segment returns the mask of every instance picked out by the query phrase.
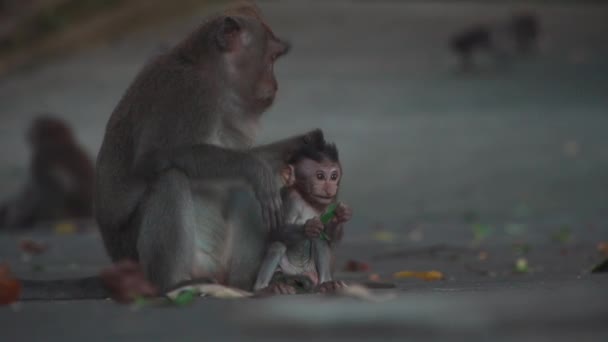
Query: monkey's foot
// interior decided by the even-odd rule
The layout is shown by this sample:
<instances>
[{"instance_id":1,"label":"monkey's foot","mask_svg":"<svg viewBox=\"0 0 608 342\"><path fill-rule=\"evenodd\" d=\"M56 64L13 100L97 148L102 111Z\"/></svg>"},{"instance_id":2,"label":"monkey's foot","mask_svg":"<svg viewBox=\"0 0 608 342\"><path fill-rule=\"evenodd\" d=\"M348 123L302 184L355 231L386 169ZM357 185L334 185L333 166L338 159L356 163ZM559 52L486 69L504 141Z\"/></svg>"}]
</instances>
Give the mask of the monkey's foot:
<instances>
[{"instance_id":1,"label":"monkey's foot","mask_svg":"<svg viewBox=\"0 0 608 342\"><path fill-rule=\"evenodd\" d=\"M344 282L340 281L327 281L317 286L316 291L316 292L325 293L333 293L338 291L348 286Z\"/></svg>"}]
</instances>

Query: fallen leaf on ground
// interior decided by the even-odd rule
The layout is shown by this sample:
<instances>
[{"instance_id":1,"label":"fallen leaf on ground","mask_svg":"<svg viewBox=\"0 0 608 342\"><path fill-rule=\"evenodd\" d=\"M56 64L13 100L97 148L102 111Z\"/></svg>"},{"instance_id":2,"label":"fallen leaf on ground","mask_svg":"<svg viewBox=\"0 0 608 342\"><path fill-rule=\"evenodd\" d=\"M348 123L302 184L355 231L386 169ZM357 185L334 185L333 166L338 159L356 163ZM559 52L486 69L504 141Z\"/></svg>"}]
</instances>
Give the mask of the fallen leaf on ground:
<instances>
[{"instance_id":1,"label":"fallen leaf on ground","mask_svg":"<svg viewBox=\"0 0 608 342\"><path fill-rule=\"evenodd\" d=\"M75 224L71 222L59 222L61 223L57 223L54 227L54 231L56 234L65 235L73 234L76 232L77 228Z\"/></svg>"},{"instance_id":2,"label":"fallen leaf on ground","mask_svg":"<svg viewBox=\"0 0 608 342\"><path fill-rule=\"evenodd\" d=\"M25 239L20 242L20 249L24 252L33 255L38 255L43 253L48 249L48 245L29 239Z\"/></svg>"},{"instance_id":3,"label":"fallen leaf on ground","mask_svg":"<svg viewBox=\"0 0 608 342\"><path fill-rule=\"evenodd\" d=\"M384 242L391 242L395 240L396 239L395 235L391 232L387 231L375 231L372 236L374 240Z\"/></svg>"},{"instance_id":4,"label":"fallen leaf on ground","mask_svg":"<svg viewBox=\"0 0 608 342\"><path fill-rule=\"evenodd\" d=\"M0 263L0 279L10 277L12 277L12 274L9 266L5 263Z\"/></svg>"},{"instance_id":5,"label":"fallen leaf on ground","mask_svg":"<svg viewBox=\"0 0 608 342\"><path fill-rule=\"evenodd\" d=\"M381 281L381 278L379 274L373 273L375 274L370 274L368 277L369 280L374 282L378 282Z\"/></svg>"},{"instance_id":6,"label":"fallen leaf on ground","mask_svg":"<svg viewBox=\"0 0 608 342\"><path fill-rule=\"evenodd\" d=\"M564 142L562 149L563 153L566 157L572 158L576 157L579 153L580 149L580 146L578 142L574 140L572 140Z\"/></svg>"},{"instance_id":7,"label":"fallen leaf on ground","mask_svg":"<svg viewBox=\"0 0 608 342\"><path fill-rule=\"evenodd\" d=\"M393 293L381 293L383 294L376 293L363 286L354 284L356 285L350 285L340 289L334 293L329 295L337 295L337 296L353 298L366 301L375 302L381 302L393 299L397 296Z\"/></svg>"},{"instance_id":8,"label":"fallen leaf on ground","mask_svg":"<svg viewBox=\"0 0 608 342\"><path fill-rule=\"evenodd\" d=\"M0 305L8 305L15 302L19 299L21 293L22 287L21 282L18 280L13 278L9 266L5 264L0 264Z\"/></svg>"},{"instance_id":9,"label":"fallen leaf on ground","mask_svg":"<svg viewBox=\"0 0 608 342\"><path fill-rule=\"evenodd\" d=\"M562 226L552 235L552 239L555 241L562 243L566 243L570 241L571 239L571 230L569 226L565 225L563 226Z\"/></svg>"},{"instance_id":10,"label":"fallen leaf on ground","mask_svg":"<svg viewBox=\"0 0 608 342\"><path fill-rule=\"evenodd\" d=\"M128 260L123 260L101 271L100 277L104 285L111 294L110 297L114 300L120 303L131 303L142 297L153 297L159 294L159 290L146 279L138 263Z\"/></svg>"},{"instance_id":11,"label":"fallen leaf on ground","mask_svg":"<svg viewBox=\"0 0 608 342\"><path fill-rule=\"evenodd\" d=\"M472 225L473 237L473 242L474 244L478 244L484 240L489 236L490 236L493 231L493 227L489 225L478 223Z\"/></svg>"},{"instance_id":12,"label":"fallen leaf on ground","mask_svg":"<svg viewBox=\"0 0 608 342\"><path fill-rule=\"evenodd\" d=\"M348 260L344 268L344 271L351 272L368 272L372 269L368 263L354 260L350 259L352 260Z\"/></svg>"},{"instance_id":13,"label":"fallen leaf on ground","mask_svg":"<svg viewBox=\"0 0 608 342\"><path fill-rule=\"evenodd\" d=\"M606 242L599 242L597 246L597 251L602 254L608 256L608 243Z\"/></svg>"},{"instance_id":14,"label":"fallen leaf on ground","mask_svg":"<svg viewBox=\"0 0 608 342\"><path fill-rule=\"evenodd\" d=\"M518 273L525 273L529 272L529 268L528 263L526 258L518 258L515 263L515 271Z\"/></svg>"},{"instance_id":15,"label":"fallen leaf on ground","mask_svg":"<svg viewBox=\"0 0 608 342\"><path fill-rule=\"evenodd\" d=\"M487 260L488 256L488 253L484 251L480 251L478 255L478 259L481 261L483 261Z\"/></svg>"},{"instance_id":16,"label":"fallen leaf on ground","mask_svg":"<svg viewBox=\"0 0 608 342\"><path fill-rule=\"evenodd\" d=\"M187 290L180 291L175 298L172 299L173 303L180 306L186 305L192 303L197 296L200 296L192 289L185 289Z\"/></svg>"},{"instance_id":17,"label":"fallen leaf on ground","mask_svg":"<svg viewBox=\"0 0 608 342\"><path fill-rule=\"evenodd\" d=\"M444 276L440 271L431 270L433 271L400 271L393 274L393 277L398 279L407 278L416 278L428 281L442 280Z\"/></svg>"}]
</instances>

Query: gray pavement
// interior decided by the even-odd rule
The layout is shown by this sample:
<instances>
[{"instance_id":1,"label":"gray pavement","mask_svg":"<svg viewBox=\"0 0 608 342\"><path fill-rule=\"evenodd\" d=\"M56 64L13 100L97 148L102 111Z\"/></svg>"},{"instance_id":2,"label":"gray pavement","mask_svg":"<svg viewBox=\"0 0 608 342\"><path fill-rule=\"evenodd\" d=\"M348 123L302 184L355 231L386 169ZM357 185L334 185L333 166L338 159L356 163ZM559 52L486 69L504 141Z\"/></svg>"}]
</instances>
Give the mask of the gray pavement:
<instances>
[{"instance_id":1,"label":"gray pavement","mask_svg":"<svg viewBox=\"0 0 608 342\"><path fill-rule=\"evenodd\" d=\"M203 300L188 308L132 310L109 302L31 302L0 310L0 339L5 340L199 340L286 339L286 333L295 334L294 340L370 339L457 340L604 341L608 336L606 277L586 273L601 257L595 249L598 242L608 240L608 115L608 6L602 4L525 6L538 9L543 25L542 52L535 58L516 61L506 68L465 76L454 71L455 63L445 46L451 32L474 21L502 19L519 5L438 2L356 1L261 1L262 7L276 33L291 39L295 50L277 66L280 89L277 103L267 115L261 141L268 141L319 126L339 145L345 173L342 197L356 212L339 253L338 266L352 258L370 262L374 273L397 283L399 297L387 303L373 304L344 299L321 300L315 296L232 302ZM175 41L198 22L203 13L197 13L176 23L123 37L100 47L0 80L0 198L10 195L23 182L27 155L21 134L37 111L54 111L74 123L77 134L91 154L97 154L108 115L143 62L164 45ZM9 261L18 275L33 278L91 275L108 262L96 233L62 236L33 232L24 234L52 245L47 254L25 262L17 246L23 235L0 236L0 259ZM403 269L443 271L445 281L391 280L392 273ZM532 273L514 275L513 264L518 255L512 244L519 241L529 244L528 260ZM493 232L478 246L470 247L475 228L465 217L476 217ZM382 242L372 240L374 230L380 227L393 233ZM368 276L340 272L339 277L358 281ZM567 231L565 242L556 242L551 238L559 231ZM480 261L481 250L489 256Z\"/></svg>"}]
</instances>

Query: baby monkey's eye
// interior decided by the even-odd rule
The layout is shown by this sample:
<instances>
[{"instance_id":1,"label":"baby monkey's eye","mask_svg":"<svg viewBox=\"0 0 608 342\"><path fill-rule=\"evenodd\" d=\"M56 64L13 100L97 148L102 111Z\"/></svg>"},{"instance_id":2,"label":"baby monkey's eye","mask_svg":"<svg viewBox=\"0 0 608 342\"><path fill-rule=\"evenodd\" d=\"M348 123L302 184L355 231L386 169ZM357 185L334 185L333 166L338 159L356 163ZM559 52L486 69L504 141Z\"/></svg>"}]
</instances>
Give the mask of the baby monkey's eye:
<instances>
[{"instance_id":1,"label":"baby monkey's eye","mask_svg":"<svg viewBox=\"0 0 608 342\"><path fill-rule=\"evenodd\" d=\"M337 180L338 176L337 173L333 173L333 175L332 173L330 177L331 179L332 180Z\"/></svg>"},{"instance_id":2,"label":"baby monkey's eye","mask_svg":"<svg viewBox=\"0 0 608 342\"><path fill-rule=\"evenodd\" d=\"M316 174L317 179L320 180L324 180L325 178L324 174L320 172Z\"/></svg>"}]
</instances>

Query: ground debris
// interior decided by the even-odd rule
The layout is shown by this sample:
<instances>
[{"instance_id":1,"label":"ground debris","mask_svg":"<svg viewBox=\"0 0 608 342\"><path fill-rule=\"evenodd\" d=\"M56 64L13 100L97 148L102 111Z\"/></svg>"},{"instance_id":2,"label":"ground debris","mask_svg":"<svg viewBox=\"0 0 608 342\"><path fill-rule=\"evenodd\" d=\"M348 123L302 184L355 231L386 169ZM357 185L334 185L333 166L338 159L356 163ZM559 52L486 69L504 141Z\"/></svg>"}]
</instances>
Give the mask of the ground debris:
<instances>
[{"instance_id":1,"label":"ground debris","mask_svg":"<svg viewBox=\"0 0 608 342\"><path fill-rule=\"evenodd\" d=\"M440 280L444 279L444 275L440 272L435 270L429 271L400 271L393 274L393 277L398 279L409 278L415 278L428 281L433 281Z\"/></svg>"},{"instance_id":2,"label":"ground debris","mask_svg":"<svg viewBox=\"0 0 608 342\"><path fill-rule=\"evenodd\" d=\"M342 297L346 297L353 298L360 300L374 302L382 302L396 298L396 293L376 293L372 291L365 286L356 284L353 284L338 290L335 295Z\"/></svg>"},{"instance_id":3,"label":"ground debris","mask_svg":"<svg viewBox=\"0 0 608 342\"><path fill-rule=\"evenodd\" d=\"M28 254L33 255L38 255L42 254L48 250L49 246L46 244L35 241L31 239L25 239L20 242L19 246L21 250L22 251Z\"/></svg>"},{"instance_id":4,"label":"ground debris","mask_svg":"<svg viewBox=\"0 0 608 342\"><path fill-rule=\"evenodd\" d=\"M20 298L22 287L21 282L17 279L13 278L13 276L9 266L6 264L0 264L0 305L7 305L11 304L15 302Z\"/></svg>"},{"instance_id":5,"label":"ground debris","mask_svg":"<svg viewBox=\"0 0 608 342\"><path fill-rule=\"evenodd\" d=\"M369 264L365 262L358 261L353 259L349 259L344 267L344 271L349 272L367 272L371 271L371 268Z\"/></svg>"},{"instance_id":6,"label":"ground debris","mask_svg":"<svg viewBox=\"0 0 608 342\"><path fill-rule=\"evenodd\" d=\"M606 256L608 256L608 242L599 242L597 246L597 251L602 254Z\"/></svg>"}]
</instances>

